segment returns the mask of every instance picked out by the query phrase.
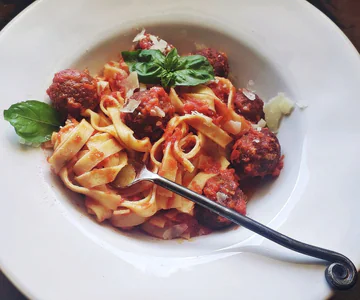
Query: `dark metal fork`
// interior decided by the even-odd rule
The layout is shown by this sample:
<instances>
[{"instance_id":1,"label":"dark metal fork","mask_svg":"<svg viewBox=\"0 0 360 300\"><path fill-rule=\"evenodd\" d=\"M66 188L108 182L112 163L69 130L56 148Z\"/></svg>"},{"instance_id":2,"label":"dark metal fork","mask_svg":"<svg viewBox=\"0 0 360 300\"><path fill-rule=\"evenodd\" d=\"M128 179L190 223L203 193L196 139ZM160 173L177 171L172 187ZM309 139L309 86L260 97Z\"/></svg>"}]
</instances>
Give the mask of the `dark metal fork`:
<instances>
[{"instance_id":1,"label":"dark metal fork","mask_svg":"<svg viewBox=\"0 0 360 300\"><path fill-rule=\"evenodd\" d=\"M282 246L297 252L320 259L330 262L325 271L325 277L330 286L335 289L345 290L350 288L356 283L357 277L357 272L353 263L345 256L339 253L329 250L304 243L291 238L276 231L250 218L224 206L211 200L180 185L148 170L146 166L142 166L134 181L127 186L126 188L142 181L149 181L171 191L204 207L219 215L224 217Z\"/></svg>"}]
</instances>

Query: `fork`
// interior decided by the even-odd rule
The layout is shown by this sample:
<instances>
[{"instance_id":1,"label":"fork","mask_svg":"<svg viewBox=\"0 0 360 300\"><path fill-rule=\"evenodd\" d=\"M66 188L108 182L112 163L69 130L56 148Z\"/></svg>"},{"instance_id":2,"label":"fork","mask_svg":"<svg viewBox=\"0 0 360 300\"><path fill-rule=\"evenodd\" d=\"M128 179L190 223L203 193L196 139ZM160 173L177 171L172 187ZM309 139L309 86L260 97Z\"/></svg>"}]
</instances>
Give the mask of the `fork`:
<instances>
[{"instance_id":1,"label":"fork","mask_svg":"<svg viewBox=\"0 0 360 300\"><path fill-rule=\"evenodd\" d=\"M276 231L258 222L227 207L213 201L191 190L150 171L143 165L137 174L135 179L125 187L125 189L138 183L144 181L149 181L192 201L197 204L250 230L284 247L299 253L320 259L330 262L325 271L325 277L328 283L333 289L346 290L351 288L357 282L357 272L355 267L351 260L342 254L326 249L315 246L298 241Z\"/></svg>"}]
</instances>

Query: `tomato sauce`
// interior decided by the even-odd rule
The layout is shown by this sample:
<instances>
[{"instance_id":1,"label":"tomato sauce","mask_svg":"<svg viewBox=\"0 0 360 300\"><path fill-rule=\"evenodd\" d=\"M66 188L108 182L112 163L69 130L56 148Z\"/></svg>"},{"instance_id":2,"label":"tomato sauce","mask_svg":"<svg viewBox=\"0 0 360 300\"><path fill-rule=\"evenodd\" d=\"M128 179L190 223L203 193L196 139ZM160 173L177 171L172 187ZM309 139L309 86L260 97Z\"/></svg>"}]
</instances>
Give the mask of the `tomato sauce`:
<instances>
[{"instance_id":1,"label":"tomato sauce","mask_svg":"<svg viewBox=\"0 0 360 300\"><path fill-rule=\"evenodd\" d=\"M223 119L223 116L219 115L208 107L208 104L200 100L188 97L184 97L185 101L185 104L183 105L184 113L187 114L191 114L192 112L196 112L201 113L211 118L212 118L213 123L218 126L219 126Z\"/></svg>"},{"instance_id":2,"label":"tomato sauce","mask_svg":"<svg viewBox=\"0 0 360 300\"><path fill-rule=\"evenodd\" d=\"M175 142L180 140L182 136L182 133L180 129L178 128L174 128L176 129L171 132L168 130L167 129L164 135L165 141L164 147L166 147L168 143L172 143L171 144L175 143Z\"/></svg>"},{"instance_id":3,"label":"tomato sauce","mask_svg":"<svg viewBox=\"0 0 360 300\"><path fill-rule=\"evenodd\" d=\"M82 139L80 135L76 135L74 141L74 142L78 144L79 143L83 140Z\"/></svg>"},{"instance_id":4,"label":"tomato sauce","mask_svg":"<svg viewBox=\"0 0 360 300\"><path fill-rule=\"evenodd\" d=\"M186 101L183 107L184 111L186 114L190 114L194 111L201 113L207 116L211 117L216 114L215 113L215 112L210 109L209 108L207 104L200 100L188 97L184 97L185 102Z\"/></svg>"},{"instance_id":5,"label":"tomato sauce","mask_svg":"<svg viewBox=\"0 0 360 300\"><path fill-rule=\"evenodd\" d=\"M105 108L110 107L115 107L117 104L115 100L108 98L106 98L103 103L103 105Z\"/></svg>"},{"instance_id":6,"label":"tomato sauce","mask_svg":"<svg viewBox=\"0 0 360 300\"><path fill-rule=\"evenodd\" d=\"M201 160L198 166L198 168L202 170L206 173L217 174L219 173L221 168L221 164L213 159L212 157L208 157L205 159Z\"/></svg>"},{"instance_id":7,"label":"tomato sauce","mask_svg":"<svg viewBox=\"0 0 360 300\"><path fill-rule=\"evenodd\" d=\"M212 83L208 84L208 87L211 88L215 95L221 100L225 103L227 104L229 95L229 88L224 84L217 83L215 82L210 82Z\"/></svg>"}]
</instances>

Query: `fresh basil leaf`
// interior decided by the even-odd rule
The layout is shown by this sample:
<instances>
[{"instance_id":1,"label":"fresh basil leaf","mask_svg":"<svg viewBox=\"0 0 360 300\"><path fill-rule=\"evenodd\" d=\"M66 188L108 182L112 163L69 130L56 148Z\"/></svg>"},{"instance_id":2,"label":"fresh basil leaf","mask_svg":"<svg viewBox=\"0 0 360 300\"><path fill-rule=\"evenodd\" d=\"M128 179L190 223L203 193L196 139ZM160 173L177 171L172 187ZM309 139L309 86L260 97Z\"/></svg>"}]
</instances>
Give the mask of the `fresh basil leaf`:
<instances>
[{"instance_id":1,"label":"fresh basil leaf","mask_svg":"<svg viewBox=\"0 0 360 300\"><path fill-rule=\"evenodd\" d=\"M195 86L197 85L206 83L214 79L214 76L209 74L209 72L202 70L184 69L186 70L181 70L174 72L175 77L174 84L174 85L179 86Z\"/></svg>"},{"instance_id":2,"label":"fresh basil leaf","mask_svg":"<svg viewBox=\"0 0 360 300\"><path fill-rule=\"evenodd\" d=\"M138 76L140 82L144 83L153 84L160 83L161 78L164 73L164 66L165 57L160 50L139 50L135 51L126 51L122 52L122 56L127 65L128 65L131 72L137 72Z\"/></svg>"},{"instance_id":3,"label":"fresh basil leaf","mask_svg":"<svg viewBox=\"0 0 360 300\"><path fill-rule=\"evenodd\" d=\"M184 56L179 58L179 60L178 65L176 69L178 70L189 69L196 69L194 70L201 69L205 69L208 71L213 73L213 69L206 57L199 55L191 55L189 56Z\"/></svg>"},{"instance_id":4,"label":"fresh basil leaf","mask_svg":"<svg viewBox=\"0 0 360 300\"><path fill-rule=\"evenodd\" d=\"M180 57L175 47L166 56L159 50L148 50L126 51L122 52L122 57L129 67L130 71L134 71L138 73L139 82L145 83L156 84L161 83L162 86L166 87L179 85L186 86L192 86L208 82L214 78L214 72L212 66L206 58L200 55L196 55Z\"/></svg>"},{"instance_id":5,"label":"fresh basil leaf","mask_svg":"<svg viewBox=\"0 0 360 300\"><path fill-rule=\"evenodd\" d=\"M175 85L180 86L193 86L205 83L209 81L214 79L214 73L213 68L209 62L206 58L200 55L194 55L181 57L180 56L176 70L174 72L175 81Z\"/></svg>"},{"instance_id":6,"label":"fresh basil leaf","mask_svg":"<svg viewBox=\"0 0 360 300\"><path fill-rule=\"evenodd\" d=\"M131 70L133 73L133 71L137 72L138 76L140 82L144 83L153 84L159 83L161 78L164 73L164 69L160 66L151 62L147 62L149 63L137 63L132 66Z\"/></svg>"},{"instance_id":7,"label":"fresh basil leaf","mask_svg":"<svg viewBox=\"0 0 360 300\"><path fill-rule=\"evenodd\" d=\"M137 50L135 51L124 51L120 54L122 54L122 57L128 66L130 70L131 69L133 65L137 63L139 58L139 54L140 54L142 50Z\"/></svg>"},{"instance_id":8,"label":"fresh basil leaf","mask_svg":"<svg viewBox=\"0 0 360 300\"><path fill-rule=\"evenodd\" d=\"M121 53L123 58L125 62L129 67L132 70L133 66L139 63L149 63L156 64L160 66L163 66L165 60L165 56L162 54L160 50L138 50L134 51L124 51Z\"/></svg>"},{"instance_id":9,"label":"fresh basil leaf","mask_svg":"<svg viewBox=\"0 0 360 300\"><path fill-rule=\"evenodd\" d=\"M176 48L173 48L167 55L165 59L164 66L165 69L170 72L176 69L177 65L178 67L179 56Z\"/></svg>"},{"instance_id":10,"label":"fresh basil leaf","mask_svg":"<svg viewBox=\"0 0 360 300\"><path fill-rule=\"evenodd\" d=\"M16 133L27 142L34 144L39 144L44 142L50 140L53 132L58 130L61 125L59 113L52 107L46 103L35 100L29 100L11 105L8 110L4 110L3 114L5 120L9 121L11 125L15 128Z\"/></svg>"},{"instance_id":11,"label":"fresh basil leaf","mask_svg":"<svg viewBox=\"0 0 360 300\"><path fill-rule=\"evenodd\" d=\"M174 74L171 72L167 72L163 77L162 75L161 81L161 85L164 87L174 86L175 80Z\"/></svg>"},{"instance_id":12,"label":"fresh basil leaf","mask_svg":"<svg viewBox=\"0 0 360 300\"><path fill-rule=\"evenodd\" d=\"M163 53L159 50L154 50L150 49L152 50L142 50L139 55L139 60L143 62L152 62L162 66L164 65L165 57Z\"/></svg>"}]
</instances>

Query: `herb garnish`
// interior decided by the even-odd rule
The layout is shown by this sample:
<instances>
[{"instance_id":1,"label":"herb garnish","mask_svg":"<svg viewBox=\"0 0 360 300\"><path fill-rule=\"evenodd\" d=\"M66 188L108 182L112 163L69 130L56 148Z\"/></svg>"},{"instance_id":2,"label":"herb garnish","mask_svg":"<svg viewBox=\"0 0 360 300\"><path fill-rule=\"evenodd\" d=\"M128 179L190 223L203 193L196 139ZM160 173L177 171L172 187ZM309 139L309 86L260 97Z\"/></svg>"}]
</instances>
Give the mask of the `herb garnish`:
<instances>
[{"instance_id":1,"label":"herb garnish","mask_svg":"<svg viewBox=\"0 0 360 300\"><path fill-rule=\"evenodd\" d=\"M18 103L11 105L9 109L5 110L3 114L5 120L9 121L14 128L18 136L25 140L28 144L38 145L51 139L51 136L53 132L58 130L61 124L60 119L61 119L59 113L52 107L46 103L35 100L30 100Z\"/></svg>"},{"instance_id":2,"label":"herb garnish","mask_svg":"<svg viewBox=\"0 0 360 300\"><path fill-rule=\"evenodd\" d=\"M159 50L147 50L125 51L122 52L122 57L129 67L130 71L136 71L140 82L150 84L160 84L164 87L181 86L193 86L205 83L215 78L213 68L207 59L203 56L199 55L179 56L175 47L166 56Z\"/></svg>"}]
</instances>

